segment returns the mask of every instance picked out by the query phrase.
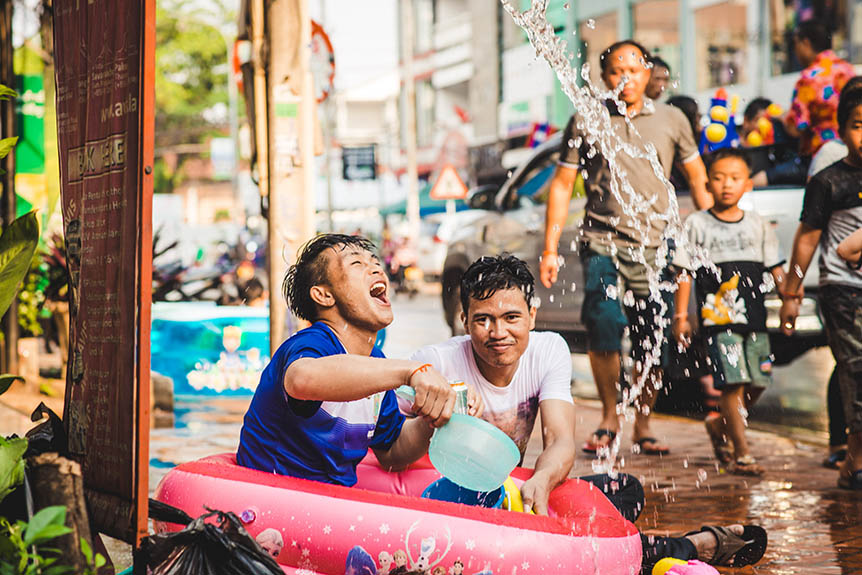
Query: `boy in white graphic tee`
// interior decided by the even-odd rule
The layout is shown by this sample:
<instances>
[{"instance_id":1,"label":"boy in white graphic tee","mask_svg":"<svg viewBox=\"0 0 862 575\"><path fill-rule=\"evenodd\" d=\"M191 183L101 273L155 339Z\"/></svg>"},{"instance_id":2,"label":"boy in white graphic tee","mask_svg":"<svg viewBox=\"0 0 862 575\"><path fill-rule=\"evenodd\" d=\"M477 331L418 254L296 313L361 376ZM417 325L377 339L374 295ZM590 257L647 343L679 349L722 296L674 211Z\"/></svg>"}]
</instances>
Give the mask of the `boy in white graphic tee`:
<instances>
[{"instance_id":1,"label":"boy in white graphic tee","mask_svg":"<svg viewBox=\"0 0 862 575\"><path fill-rule=\"evenodd\" d=\"M688 312L691 287L689 272L695 272L698 321L705 339L714 385L721 392L720 405L721 417L706 422L717 458L734 473L742 475L761 475L764 471L750 453L745 434L744 410L748 410L771 382L772 358L766 326L765 294L772 289L772 283L781 287L784 276L777 237L770 223L752 211L743 211L738 204L743 195L752 188L749 163L740 149L726 148L712 154L707 187L715 200L712 208L691 214L685 222L689 245L675 251L673 264L681 269L673 319L674 337L684 346L689 346L693 322L689 321ZM689 257L695 248L705 250L701 257ZM729 437L733 450L731 454L724 437Z\"/></svg>"}]
</instances>

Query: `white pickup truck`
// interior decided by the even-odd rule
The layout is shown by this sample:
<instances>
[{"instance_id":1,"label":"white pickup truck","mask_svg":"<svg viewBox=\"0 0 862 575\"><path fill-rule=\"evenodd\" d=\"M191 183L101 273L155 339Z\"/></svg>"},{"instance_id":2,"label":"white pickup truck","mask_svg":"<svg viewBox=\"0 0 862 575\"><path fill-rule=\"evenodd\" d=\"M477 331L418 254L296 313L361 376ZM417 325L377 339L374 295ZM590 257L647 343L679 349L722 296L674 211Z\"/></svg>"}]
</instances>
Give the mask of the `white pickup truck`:
<instances>
[{"instance_id":1,"label":"white pickup truck","mask_svg":"<svg viewBox=\"0 0 862 575\"><path fill-rule=\"evenodd\" d=\"M462 274L469 264L482 255L508 252L526 261L537 279L539 258L544 248L545 199L558 160L561 137L558 133L539 148L516 169L498 191L483 189L467 198L471 208L486 212L455 234L450 241L442 273L442 296L446 319L455 334L463 327L456 319L460 314L458 286ZM549 291L537 281L536 294L541 301L537 316L537 329L563 333L575 353L585 349L585 330L580 318L583 298L583 274L577 250L578 225L584 213L585 198L574 198L570 208L569 217L561 238L560 250L565 262L557 282ZM780 302L773 293L767 300L769 332L777 363L786 363L812 347L826 344L817 302L818 268L812 264L804 280L806 296L801 307L795 335L787 337L780 333L778 314ZM781 248L788 259L801 210L804 189L800 187L771 187L754 190L745 195L740 204L743 209L754 210L766 218L775 226ZM683 218L694 209L690 195L684 192L678 195L680 211Z\"/></svg>"}]
</instances>

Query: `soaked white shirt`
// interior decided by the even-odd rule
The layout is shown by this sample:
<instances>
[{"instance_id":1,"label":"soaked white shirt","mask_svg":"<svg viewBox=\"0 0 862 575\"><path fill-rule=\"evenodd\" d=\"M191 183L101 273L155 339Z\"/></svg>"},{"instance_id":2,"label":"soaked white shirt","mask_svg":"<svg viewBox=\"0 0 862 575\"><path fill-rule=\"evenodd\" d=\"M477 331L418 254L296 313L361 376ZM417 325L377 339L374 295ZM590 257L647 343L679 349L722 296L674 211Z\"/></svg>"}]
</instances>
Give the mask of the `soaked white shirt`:
<instances>
[{"instance_id":1,"label":"soaked white shirt","mask_svg":"<svg viewBox=\"0 0 862 575\"><path fill-rule=\"evenodd\" d=\"M517 445L523 456L534 426L540 403L545 400L558 399L573 404L571 392L572 362L568 346L563 338L555 332L530 332L528 346L510 383L503 387L493 386L479 371L469 335L455 337L443 343L424 347L413 354L411 360L429 364L451 381L462 381L474 387L483 399L485 407L482 418L504 431Z\"/></svg>"}]
</instances>

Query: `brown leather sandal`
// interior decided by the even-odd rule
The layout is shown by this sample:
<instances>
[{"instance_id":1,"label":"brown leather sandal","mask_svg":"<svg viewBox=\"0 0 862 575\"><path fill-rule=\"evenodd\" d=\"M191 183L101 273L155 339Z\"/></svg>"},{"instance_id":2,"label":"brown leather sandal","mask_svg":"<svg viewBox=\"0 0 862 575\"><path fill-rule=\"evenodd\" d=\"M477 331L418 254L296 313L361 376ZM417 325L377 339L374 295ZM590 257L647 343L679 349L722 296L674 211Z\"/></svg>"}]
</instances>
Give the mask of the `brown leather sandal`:
<instances>
[{"instance_id":1,"label":"brown leather sandal","mask_svg":"<svg viewBox=\"0 0 862 575\"><path fill-rule=\"evenodd\" d=\"M757 563L764 555L768 542L767 532L761 527L753 525L745 525L741 536L737 535L724 526L702 526L701 531L689 532L686 536L708 531L716 537L717 547L711 559L699 558L711 565L740 567Z\"/></svg>"}]
</instances>

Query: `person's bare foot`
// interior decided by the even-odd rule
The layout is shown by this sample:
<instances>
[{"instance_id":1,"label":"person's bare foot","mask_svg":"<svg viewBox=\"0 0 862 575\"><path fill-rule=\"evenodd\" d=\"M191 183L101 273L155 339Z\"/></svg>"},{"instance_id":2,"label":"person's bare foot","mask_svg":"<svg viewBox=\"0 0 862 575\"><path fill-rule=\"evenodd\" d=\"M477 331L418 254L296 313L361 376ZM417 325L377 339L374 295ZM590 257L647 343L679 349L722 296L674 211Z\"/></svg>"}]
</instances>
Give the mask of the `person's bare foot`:
<instances>
[{"instance_id":1,"label":"person's bare foot","mask_svg":"<svg viewBox=\"0 0 862 575\"><path fill-rule=\"evenodd\" d=\"M718 541L715 535L708 531L705 531L685 536L693 543L697 551L699 560L705 563L709 563L715 555L718 545ZM737 524L726 527L737 536L741 536L744 529L742 525Z\"/></svg>"}]
</instances>

